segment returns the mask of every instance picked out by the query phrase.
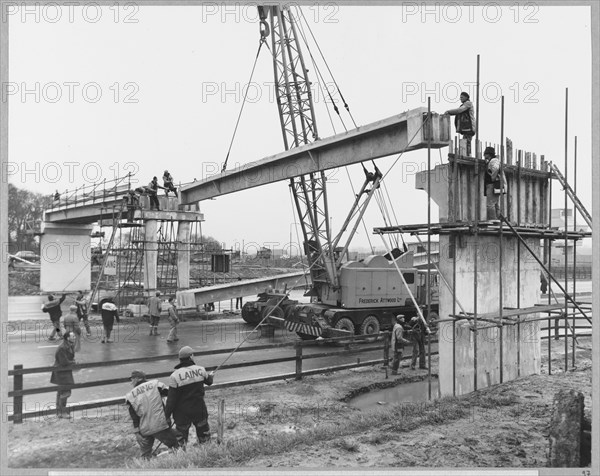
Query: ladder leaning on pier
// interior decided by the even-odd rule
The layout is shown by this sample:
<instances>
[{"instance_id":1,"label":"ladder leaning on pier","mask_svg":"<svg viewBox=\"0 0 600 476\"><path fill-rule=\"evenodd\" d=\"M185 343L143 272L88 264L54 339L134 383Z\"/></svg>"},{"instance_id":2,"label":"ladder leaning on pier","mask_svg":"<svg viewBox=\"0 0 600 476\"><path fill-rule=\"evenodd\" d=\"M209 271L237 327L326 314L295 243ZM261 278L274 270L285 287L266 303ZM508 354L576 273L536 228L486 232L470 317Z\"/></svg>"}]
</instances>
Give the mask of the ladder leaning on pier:
<instances>
[{"instance_id":1,"label":"ladder leaning on pier","mask_svg":"<svg viewBox=\"0 0 600 476\"><path fill-rule=\"evenodd\" d=\"M570 186L566 181L565 178L555 164L551 162L550 164L552 170L556 176L563 188L571 199L579 212L580 212L590 228L592 230L592 219L590 214L584 206L577 197L574 192Z\"/></svg>"}]
</instances>

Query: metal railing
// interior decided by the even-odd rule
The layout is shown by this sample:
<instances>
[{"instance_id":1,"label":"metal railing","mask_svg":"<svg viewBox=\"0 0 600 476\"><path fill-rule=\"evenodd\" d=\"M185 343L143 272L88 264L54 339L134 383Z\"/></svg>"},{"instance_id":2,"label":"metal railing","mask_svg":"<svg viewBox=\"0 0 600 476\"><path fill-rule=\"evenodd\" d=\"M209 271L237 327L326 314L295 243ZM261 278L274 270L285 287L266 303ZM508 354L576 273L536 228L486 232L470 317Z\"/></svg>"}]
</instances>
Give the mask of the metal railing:
<instances>
[{"instance_id":1,"label":"metal railing","mask_svg":"<svg viewBox=\"0 0 600 476\"><path fill-rule=\"evenodd\" d=\"M293 342L278 343L239 348L236 352L265 351L278 348L295 348L295 355L226 365L221 366L220 370L289 362L295 362L295 372L250 379L214 384L207 389L216 389L289 379L301 380L305 376L379 364L383 363L387 367L390 357L390 331L385 331L375 335L329 338L318 341L306 340L297 340ZM53 366L30 368L23 368L23 365L15 365L8 373L13 379L13 390L8 392L8 396L13 399L13 412L8 414L8 421L21 424L24 419L56 414L56 409L49 408L27 412L23 412L23 396L45 393L53 393L60 389L78 389L125 383L131 381L129 376L113 378L63 386L54 385L46 387L23 389L23 376L27 375L52 372L57 369ZM359 357L355 363L343 364L317 369L303 370L303 360L358 354L382 349L383 354L381 359L361 361ZM73 366L64 370L76 370L103 367L117 367L129 364L157 362L163 360L178 360L177 353L157 356L88 363ZM124 396L97 401L68 405L69 411L75 411L124 404ZM337 344L344 347L340 350L303 354L304 348L323 344ZM211 356L232 353L233 348L195 352L194 356ZM168 377L173 371L147 374L148 379ZM206 367L207 371L215 370L216 366ZM407 360L411 358L408 354L403 360ZM358 346L352 344L368 344ZM430 355L437 355L436 351Z\"/></svg>"},{"instance_id":2,"label":"metal railing","mask_svg":"<svg viewBox=\"0 0 600 476\"><path fill-rule=\"evenodd\" d=\"M125 195L131 188L133 175L130 171L126 176L117 178L110 180L105 179L94 184L83 185L72 190L68 190L59 195L58 199L55 199L46 211L52 211L94 203L106 201L108 199L117 199Z\"/></svg>"}]
</instances>

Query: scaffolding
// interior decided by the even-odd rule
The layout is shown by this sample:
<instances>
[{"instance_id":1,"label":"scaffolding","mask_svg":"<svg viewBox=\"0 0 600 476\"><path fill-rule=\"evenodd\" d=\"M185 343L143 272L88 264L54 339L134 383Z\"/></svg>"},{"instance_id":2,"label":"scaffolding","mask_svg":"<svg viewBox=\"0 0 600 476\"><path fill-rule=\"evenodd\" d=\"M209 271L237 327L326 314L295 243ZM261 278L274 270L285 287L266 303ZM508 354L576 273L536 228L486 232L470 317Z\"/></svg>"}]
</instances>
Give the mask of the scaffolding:
<instances>
[{"instance_id":1,"label":"scaffolding","mask_svg":"<svg viewBox=\"0 0 600 476\"><path fill-rule=\"evenodd\" d=\"M554 339L564 338L564 371L569 369L569 339L571 343L571 366L576 367L575 357L578 329L591 327L591 306L575 300L575 266L573 266L573 293L568 292L567 254L565 252L565 281L563 286L551 273L551 244L557 240L564 240L566 251L569 240L573 243L574 259L576 263L576 242L591 236L591 231L577 230L575 218L573 229L569 230L566 219L564 229L552 227L552 180L558 180L565 193L564 214L566 218L569 198L591 228L591 217L576 195L576 183L572 189L567 181L567 128L568 90L565 101L565 171L564 176L554 163L548 162L541 155L539 165L536 154L520 150L514 151L512 141L504 136L504 96L501 103L501 124L500 145L494 144L495 150L499 152L501 177L504 172L511 177L516 190L508 190L505 199L501 192L497 214L498 220L481 220L481 174L484 170L481 151L483 145L476 134L475 157L466 156L464 145L456 139L451 143L448 158L448 220L432 224L430 209L432 196L431 185L432 168L429 149L426 190L428 194L428 221L424 224L391 226L374 228L374 233L381 235L397 233L410 233L422 243L420 236L427 235L429 262L427 267L431 269L430 236L435 234L448 236L450 246L448 251L453 276L444 276L440 271L440 278L449 290L452 301L452 309L444 312L448 317L439 318L428 322L434 324L452 322L452 394L456 396L456 334L456 327L460 322L468 328L473 344L473 360L472 389L478 390L478 333L487 329L497 328L499 337L499 382L504 382L503 368L503 335L508 326L516 329L516 367L517 377L521 376L521 327L529 323L546 320L548 335L540 337L548 340L548 374L552 373L552 325L554 320ZM478 255L481 237L498 237L498 312L478 312L479 289ZM523 307L521 292L521 263L526 254L534 258L549 281L548 304ZM457 299L457 250L468 235L475 238L475 250L473 258L473 311L468 313ZM509 307L503 304L503 257L505 242L511 240L516 244L516 307ZM526 240L540 240L543 244L543 259L538 256ZM552 289L553 284L560 290L562 298L557 298ZM477 61L477 93L479 90L479 55ZM430 399L431 395L431 351L429 357ZM576 321L587 321L590 326L578 326ZM575 172L577 165L577 143L575 138ZM531 201L534 193L542 202ZM477 181L476 193L469 187ZM562 320L563 334L559 332L559 320Z\"/></svg>"}]
</instances>

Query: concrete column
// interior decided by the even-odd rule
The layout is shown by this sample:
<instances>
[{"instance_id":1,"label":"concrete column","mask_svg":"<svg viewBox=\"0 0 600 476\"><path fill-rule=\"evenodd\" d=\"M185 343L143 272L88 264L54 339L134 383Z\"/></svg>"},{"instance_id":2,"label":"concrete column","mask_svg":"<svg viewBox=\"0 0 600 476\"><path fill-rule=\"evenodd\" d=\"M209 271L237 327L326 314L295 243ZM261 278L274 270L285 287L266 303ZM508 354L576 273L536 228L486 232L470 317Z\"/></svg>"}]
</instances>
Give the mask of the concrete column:
<instances>
[{"instance_id":1,"label":"concrete column","mask_svg":"<svg viewBox=\"0 0 600 476\"><path fill-rule=\"evenodd\" d=\"M145 246L143 262L144 278L144 287L146 291L150 292L156 289L157 285L157 273L158 251L158 245L157 241L158 237L158 220L148 220L144 222L144 234Z\"/></svg>"},{"instance_id":2,"label":"concrete column","mask_svg":"<svg viewBox=\"0 0 600 476\"><path fill-rule=\"evenodd\" d=\"M177 251L177 262L178 284L178 289L185 289L190 287L190 244L189 244L191 237L191 222L187 221L179 221L178 224L177 239L177 243L176 247Z\"/></svg>"},{"instance_id":3,"label":"concrete column","mask_svg":"<svg viewBox=\"0 0 600 476\"><path fill-rule=\"evenodd\" d=\"M41 239L41 252L40 289L45 292L64 292L91 289L91 237L92 225L70 224L60 224L44 222Z\"/></svg>"},{"instance_id":4,"label":"concrete column","mask_svg":"<svg viewBox=\"0 0 600 476\"><path fill-rule=\"evenodd\" d=\"M450 238L444 234L440 238L440 271L452 282L453 259L456 259L456 295L466 312L474 312L474 278L478 283L477 310L479 315L485 313L499 313L499 287L500 271L499 254L500 236L479 236L479 246L474 235L463 235L463 247L456 247L455 258L449 255ZM474 391L474 332L470 330L466 320L456 322L454 335L452 322L440 323L439 336L439 362L440 390L443 395L451 395L453 391L453 360L456 368L456 394L460 395ZM541 355L539 321L521 325L519 333L516 325L505 325L502 329L503 381L516 379L518 374L517 357L517 346L520 346L520 358L521 376L539 373ZM493 327L477 331L477 388L483 388L500 382L500 328ZM502 267L503 291L503 307L517 307L517 238L505 233L502 239L504 245ZM520 307L532 307L539 302L539 265L522 246L520 269L521 290ZM453 296L445 286L440 286L440 319L447 319L452 312ZM539 239L527 239L528 245L539 255ZM478 274L474 277L474 257L478 248ZM493 323L478 320L478 327L486 327ZM537 317L537 314L528 314L528 318ZM453 342L456 352L453 358ZM457 304L456 313L461 312Z\"/></svg>"}]
</instances>

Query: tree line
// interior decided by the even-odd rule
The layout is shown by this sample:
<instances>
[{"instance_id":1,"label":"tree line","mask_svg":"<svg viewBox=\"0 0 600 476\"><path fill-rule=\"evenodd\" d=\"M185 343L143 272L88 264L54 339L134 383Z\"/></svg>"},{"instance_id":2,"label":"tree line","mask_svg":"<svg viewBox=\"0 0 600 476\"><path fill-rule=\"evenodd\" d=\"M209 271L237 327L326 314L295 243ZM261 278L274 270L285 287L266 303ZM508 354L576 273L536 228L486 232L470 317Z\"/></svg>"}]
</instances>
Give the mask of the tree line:
<instances>
[{"instance_id":1,"label":"tree line","mask_svg":"<svg viewBox=\"0 0 600 476\"><path fill-rule=\"evenodd\" d=\"M43 194L16 187L9 183L8 186L8 196L9 200L8 207L8 249L9 253L15 253L22 250L30 250L39 252L39 237L35 236L33 231L39 231L39 225L43 217L43 211L52 204L52 196L47 194Z\"/></svg>"}]
</instances>

